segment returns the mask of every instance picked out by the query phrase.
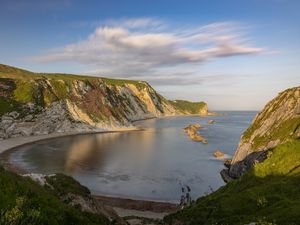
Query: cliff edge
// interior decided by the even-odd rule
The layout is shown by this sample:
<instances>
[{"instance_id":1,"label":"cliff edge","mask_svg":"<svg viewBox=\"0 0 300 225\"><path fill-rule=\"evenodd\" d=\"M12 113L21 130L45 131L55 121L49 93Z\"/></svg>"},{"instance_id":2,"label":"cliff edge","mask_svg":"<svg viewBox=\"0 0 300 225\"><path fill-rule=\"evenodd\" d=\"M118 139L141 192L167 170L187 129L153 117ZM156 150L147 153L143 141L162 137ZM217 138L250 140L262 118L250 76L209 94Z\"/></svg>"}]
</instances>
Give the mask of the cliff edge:
<instances>
[{"instance_id":1,"label":"cliff edge","mask_svg":"<svg viewBox=\"0 0 300 225\"><path fill-rule=\"evenodd\" d=\"M293 87L282 92L275 98L268 103L261 112L257 114L249 128L244 133L241 138L240 142L234 155L231 162L231 165L228 171L229 176L233 178L237 178L241 176L252 167L255 163L263 161L266 157L268 150L272 149L278 145L283 143L291 139L298 138L300 137L300 87Z\"/></svg>"},{"instance_id":2,"label":"cliff edge","mask_svg":"<svg viewBox=\"0 0 300 225\"><path fill-rule=\"evenodd\" d=\"M203 102L173 101L168 100L159 94L145 81L124 80L64 74L54 74L36 73L0 64L0 139L21 136L26 136L53 133L53 132L84 131L88 131L131 126L133 121L150 118L175 115L188 115L192 114L207 115L207 104Z\"/></svg>"}]
</instances>

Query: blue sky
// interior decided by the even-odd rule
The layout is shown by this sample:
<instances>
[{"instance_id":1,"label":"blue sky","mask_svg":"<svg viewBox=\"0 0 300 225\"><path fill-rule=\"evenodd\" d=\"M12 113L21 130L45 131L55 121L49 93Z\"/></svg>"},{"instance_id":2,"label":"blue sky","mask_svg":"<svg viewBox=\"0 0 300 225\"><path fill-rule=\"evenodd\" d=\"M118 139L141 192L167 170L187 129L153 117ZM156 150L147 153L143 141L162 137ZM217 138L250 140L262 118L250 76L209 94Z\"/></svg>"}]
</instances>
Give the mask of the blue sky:
<instances>
[{"instance_id":1,"label":"blue sky","mask_svg":"<svg viewBox=\"0 0 300 225\"><path fill-rule=\"evenodd\" d=\"M287 88L299 85L300 81L300 0L237 0L181 1L177 0L93 1L54 0L50 1L34 0L0 0L0 62L38 72L60 72L133 79L146 80L156 89L168 98L208 102L211 110L259 110L279 92Z\"/></svg>"}]
</instances>

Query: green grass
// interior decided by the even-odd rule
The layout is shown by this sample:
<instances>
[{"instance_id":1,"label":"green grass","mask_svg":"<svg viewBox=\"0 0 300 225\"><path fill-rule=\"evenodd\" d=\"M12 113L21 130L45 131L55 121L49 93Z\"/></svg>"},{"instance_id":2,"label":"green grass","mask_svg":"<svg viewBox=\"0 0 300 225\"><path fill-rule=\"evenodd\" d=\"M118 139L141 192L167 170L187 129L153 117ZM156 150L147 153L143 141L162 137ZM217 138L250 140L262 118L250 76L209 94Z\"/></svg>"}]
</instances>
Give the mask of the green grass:
<instances>
[{"instance_id":1,"label":"green grass","mask_svg":"<svg viewBox=\"0 0 300 225\"><path fill-rule=\"evenodd\" d=\"M128 107L125 103L129 101L116 90L118 86L133 85L139 90L144 90L148 91L153 99L157 98L159 104L156 104L157 109L164 113L162 105L173 105L181 114L199 114L201 110L207 108L206 102L191 102L178 100L176 101L168 101L151 87L147 82L143 81L120 79L115 79L99 77L83 76L71 74L65 74L57 73L53 74L45 73L36 73L0 64L0 80L3 84L5 95L10 97L4 101L0 101L0 116L15 109L23 116L22 105L32 103L44 107L49 105L54 102L67 99L76 104L82 110L89 115L94 122L100 122L112 116L121 120L126 116L124 110ZM91 89L82 96L83 100L79 98L76 88L76 84L87 86ZM116 103L113 107L105 103L108 101L113 104ZM0 97L2 91L0 85ZM10 89L6 88L9 83ZM103 82L106 84L103 87Z\"/></svg>"},{"instance_id":2,"label":"green grass","mask_svg":"<svg viewBox=\"0 0 300 225\"><path fill-rule=\"evenodd\" d=\"M147 83L143 81L130 80L124 79L114 79L101 77L82 75L69 74L57 73L36 73L10 66L2 64L0 64L0 78L9 78L23 80L23 81L35 79L39 79L46 78L56 80L71 81L75 80L90 81L101 79L108 84L113 85L121 86L127 84L131 84L135 85L139 88L143 88L147 86Z\"/></svg>"},{"instance_id":3,"label":"green grass","mask_svg":"<svg viewBox=\"0 0 300 225\"><path fill-rule=\"evenodd\" d=\"M267 131L259 135L256 135L251 143L252 145L252 149L258 149L258 150L262 147L266 146L270 141L280 140L281 143L285 141L296 137L293 136L296 130L300 125L300 117L297 115L293 116L295 117L284 120L276 121ZM295 108L295 104L297 103L297 100L293 93L297 90L298 87L291 88L282 92L275 98L266 105L263 110L256 117L256 118L248 129L244 133L242 139L244 142L248 142L253 135L256 130L260 128L267 119L273 116L274 118L274 112L276 112L284 101L287 99L293 104L289 105L290 108Z\"/></svg>"},{"instance_id":4,"label":"green grass","mask_svg":"<svg viewBox=\"0 0 300 225\"><path fill-rule=\"evenodd\" d=\"M86 224L96 225L97 224L109 224L109 222L104 216L83 212L79 209L70 206L61 202L57 196L52 193L55 192L41 186L36 183L29 178L25 178L10 172L4 170L0 167L0 225L25 225L29 224L34 225L47 224L51 225ZM77 183L72 179L65 178L66 180L62 182L58 182L59 190L55 193L59 193L64 186L68 190L78 188ZM60 174L58 179L61 180Z\"/></svg>"},{"instance_id":5,"label":"green grass","mask_svg":"<svg viewBox=\"0 0 300 225\"><path fill-rule=\"evenodd\" d=\"M36 101L34 99L34 95L36 91L36 87L34 82L30 82L26 81L28 82L17 82L17 86L15 90L14 91L14 99L17 101L23 103L32 102Z\"/></svg>"},{"instance_id":6,"label":"green grass","mask_svg":"<svg viewBox=\"0 0 300 225\"><path fill-rule=\"evenodd\" d=\"M58 99L66 99L68 97L69 85L68 83L62 80L50 80L50 83L53 88L53 90L55 94Z\"/></svg>"},{"instance_id":7,"label":"green grass","mask_svg":"<svg viewBox=\"0 0 300 225\"><path fill-rule=\"evenodd\" d=\"M0 98L0 116L8 112L10 112L14 110L15 109L13 105L6 100L5 98L1 97Z\"/></svg>"},{"instance_id":8,"label":"green grass","mask_svg":"<svg viewBox=\"0 0 300 225\"><path fill-rule=\"evenodd\" d=\"M173 106L180 110L185 110L192 114L199 114L199 111L208 105L204 102L193 102L182 100L175 100L173 101L169 101Z\"/></svg>"},{"instance_id":9,"label":"green grass","mask_svg":"<svg viewBox=\"0 0 300 225\"><path fill-rule=\"evenodd\" d=\"M140 90L147 87L148 86L150 85L148 84L144 81L131 80L123 79L118 79L104 78L102 77L101 79L106 82L106 83L110 85L114 85L121 86L127 84L132 84L134 85Z\"/></svg>"},{"instance_id":10,"label":"green grass","mask_svg":"<svg viewBox=\"0 0 300 225\"><path fill-rule=\"evenodd\" d=\"M239 224L246 224L252 222L258 222L258 224L288 224L286 225L300 224L300 140L293 140L277 147L274 150L265 161L257 165L248 173L238 180L234 180L210 195L198 199L195 204L188 208L175 214L166 217L165 221L170 224L176 220L182 221L187 224L226 224L230 225Z\"/></svg>"},{"instance_id":11,"label":"green grass","mask_svg":"<svg viewBox=\"0 0 300 225\"><path fill-rule=\"evenodd\" d=\"M264 146L269 142L273 140L279 140L282 142L292 138L295 138L290 134L293 134L300 125L300 117L297 117L290 119L280 123L275 124L276 127L272 128L271 132L265 134L261 136L257 136L253 139L252 148L257 150L260 146ZM246 131L243 136L243 139L248 140L249 138L253 133L260 125L261 124L257 122L257 123L251 125Z\"/></svg>"},{"instance_id":12,"label":"green grass","mask_svg":"<svg viewBox=\"0 0 300 225\"><path fill-rule=\"evenodd\" d=\"M84 186L83 186L78 182L72 178L63 174L58 173L53 176L48 176L46 179L48 184L50 184L54 189L54 193L59 196L63 196L69 193L76 194L74 195L79 195L84 197L89 195L90 193L89 189Z\"/></svg>"}]
</instances>

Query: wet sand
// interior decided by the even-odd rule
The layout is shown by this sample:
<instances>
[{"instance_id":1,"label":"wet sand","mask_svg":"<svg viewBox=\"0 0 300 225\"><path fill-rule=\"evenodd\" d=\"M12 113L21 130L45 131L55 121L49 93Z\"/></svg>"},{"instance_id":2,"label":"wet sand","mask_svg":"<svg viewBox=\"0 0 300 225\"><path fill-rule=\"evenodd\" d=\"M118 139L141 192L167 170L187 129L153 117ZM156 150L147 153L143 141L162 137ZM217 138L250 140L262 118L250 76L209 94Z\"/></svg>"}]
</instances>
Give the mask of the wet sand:
<instances>
[{"instance_id":1,"label":"wet sand","mask_svg":"<svg viewBox=\"0 0 300 225\"><path fill-rule=\"evenodd\" d=\"M99 200L106 205L110 206L114 208L122 208L132 210L146 211L150 211L156 213L168 213L173 212L178 210L178 205L173 203L156 201L146 200L139 200L127 198L114 197L108 196L93 196L98 200Z\"/></svg>"}]
</instances>

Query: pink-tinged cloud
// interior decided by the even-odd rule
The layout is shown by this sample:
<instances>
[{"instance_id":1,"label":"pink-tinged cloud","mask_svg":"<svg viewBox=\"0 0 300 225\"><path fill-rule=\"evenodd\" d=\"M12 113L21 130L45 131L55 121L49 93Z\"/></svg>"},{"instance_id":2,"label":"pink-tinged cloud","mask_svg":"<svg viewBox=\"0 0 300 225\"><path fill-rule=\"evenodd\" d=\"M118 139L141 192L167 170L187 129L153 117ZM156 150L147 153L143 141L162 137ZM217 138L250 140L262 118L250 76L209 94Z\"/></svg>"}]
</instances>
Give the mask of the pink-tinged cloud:
<instances>
[{"instance_id":1,"label":"pink-tinged cloud","mask_svg":"<svg viewBox=\"0 0 300 225\"><path fill-rule=\"evenodd\" d=\"M215 23L204 26L188 28L188 29L178 27L172 29L168 28L168 24L149 18L139 19L123 20L118 23L110 21L107 26L103 25L97 29L85 40L62 47L50 50L44 55L32 57L35 62L47 62L68 61L91 65L96 70L104 72L107 76L117 74L121 76L143 74L149 74L153 71L158 71L163 68L189 64L192 66L196 66L210 59L214 59L233 56L243 55L258 54L264 52L264 49L252 46L246 41L244 35L240 31L240 26L234 23Z\"/></svg>"}]
</instances>

